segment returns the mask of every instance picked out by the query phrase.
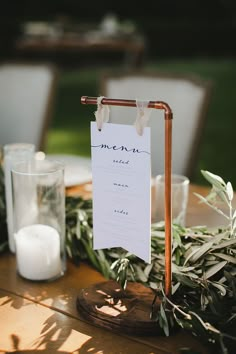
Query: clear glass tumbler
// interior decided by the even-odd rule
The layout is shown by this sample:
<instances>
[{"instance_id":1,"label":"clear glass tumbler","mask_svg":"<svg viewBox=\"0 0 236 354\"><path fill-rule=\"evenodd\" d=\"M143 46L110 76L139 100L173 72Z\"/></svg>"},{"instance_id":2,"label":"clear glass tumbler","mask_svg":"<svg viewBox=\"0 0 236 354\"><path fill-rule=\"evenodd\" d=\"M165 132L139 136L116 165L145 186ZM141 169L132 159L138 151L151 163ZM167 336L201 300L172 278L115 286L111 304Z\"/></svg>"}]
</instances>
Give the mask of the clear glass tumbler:
<instances>
[{"instance_id":1,"label":"clear glass tumbler","mask_svg":"<svg viewBox=\"0 0 236 354\"><path fill-rule=\"evenodd\" d=\"M23 143L13 143L4 145L3 149L4 165L5 187L6 204L7 218L8 240L10 251L14 253L15 251L15 245L13 233L13 218L12 195L11 171L11 169L15 163L22 161L33 159L35 151L35 147L33 144Z\"/></svg>"},{"instance_id":2,"label":"clear glass tumbler","mask_svg":"<svg viewBox=\"0 0 236 354\"><path fill-rule=\"evenodd\" d=\"M186 214L188 201L189 185L190 181L187 177L182 175L172 174L171 178L172 202L172 218L173 222L182 226L186 226L185 225ZM158 175L155 180L155 209L156 221L163 221L165 218L165 175Z\"/></svg>"},{"instance_id":3,"label":"clear glass tumbler","mask_svg":"<svg viewBox=\"0 0 236 354\"><path fill-rule=\"evenodd\" d=\"M63 275L66 269L65 234L65 197L64 174L64 165L59 162L50 160L33 160L16 164L12 170L14 232L16 249L17 271L24 278L36 281L51 281Z\"/></svg>"}]
</instances>

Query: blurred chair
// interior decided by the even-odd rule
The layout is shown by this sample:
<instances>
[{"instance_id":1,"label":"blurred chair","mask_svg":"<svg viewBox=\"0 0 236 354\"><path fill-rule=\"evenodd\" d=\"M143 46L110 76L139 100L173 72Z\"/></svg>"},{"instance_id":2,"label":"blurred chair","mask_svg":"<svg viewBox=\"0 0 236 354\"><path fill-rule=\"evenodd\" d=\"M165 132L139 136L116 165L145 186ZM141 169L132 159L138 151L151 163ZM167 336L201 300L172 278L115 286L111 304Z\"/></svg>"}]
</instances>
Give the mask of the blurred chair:
<instances>
[{"instance_id":1,"label":"blurred chair","mask_svg":"<svg viewBox=\"0 0 236 354\"><path fill-rule=\"evenodd\" d=\"M22 142L31 143L35 144L36 150L43 150L47 132L52 114L52 110L54 102L57 78L57 71L54 66L42 63L21 63L8 62L0 64L0 145L2 146L6 144Z\"/></svg>"},{"instance_id":2,"label":"blurred chair","mask_svg":"<svg viewBox=\"0 0 236 354\"><path fill-rule=\"evenodd\" d=\"M173 112L173 129L172 134L173 138L172 157L172 173L185 175L191 178L193 175L200 143L200 140L206 119L211 89L211 82L202 79L198 77L188 75L180 76L168 74L162 74L138 71L139 72L107 73L103 73L100 83L100 94L108 98L135 99L143 100L164 101L169 104ZM152 176L164 173L164 111L153 109L148 126L151 126L151 152ZM124 124L134 124L136 117L136 109L125 107L117 107L111 106L110 118L110 122Z\"/></svg>"}]
</instances>

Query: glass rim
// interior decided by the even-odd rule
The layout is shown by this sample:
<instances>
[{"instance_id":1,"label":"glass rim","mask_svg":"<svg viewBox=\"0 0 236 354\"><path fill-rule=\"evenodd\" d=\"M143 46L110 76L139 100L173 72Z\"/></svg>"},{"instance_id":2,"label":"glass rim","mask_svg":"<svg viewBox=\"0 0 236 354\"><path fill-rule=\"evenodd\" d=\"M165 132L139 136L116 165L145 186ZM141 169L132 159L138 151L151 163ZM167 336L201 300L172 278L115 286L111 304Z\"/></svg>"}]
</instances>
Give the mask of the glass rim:
<instances>
[{"instance_id":1,"label":"glass rim","mask_svg":"<svg viewBox=\"0 0 236 354\"><path fill-rule=\"evenodd\" d=\"M191 184L190 183L190 181L188 177L184 175L178 174L171 174L171 184L174 185L180 184L185 185ZM165 176L164 174L160 174L156 176L155 181L160 183L163 184L165 183ZM173 181L173 178L175 178L179 180Z\"/></svg>"},{"instance_id":2,"label":"glass rim","mask_svg":"<svg viewBox=\"0 0 236 354\"><path fill-rule=\"evenodd\" d=\"M4 152L9 151L13 151L18 150L20 151L25 150L29 148L31 148L34 152L35 146L35 145L31 143L8 143L10 144L5 144L3 147Z\"/></svg>"},{"instance_id":3,"label":"glass rim","mask_svg":"<svg viewBox=\"0 0 236 354\"><path fill-rule=\"evenodd\" d=\"M60 161L56 160L45 159L43 160L37 160L33 158L33 159L17 162L12 166L11 171L16 174L28 176L41 176L58 173L59 171L64 172L65 168L65 164ZM47 163L49 167L48 170L44 170L40 171L35 168L36 165L43 165ZM25 166L29 166L29 164L32 168L32 169L28 171L22 171L19 167Z\"/></svg>"}]
</instances>

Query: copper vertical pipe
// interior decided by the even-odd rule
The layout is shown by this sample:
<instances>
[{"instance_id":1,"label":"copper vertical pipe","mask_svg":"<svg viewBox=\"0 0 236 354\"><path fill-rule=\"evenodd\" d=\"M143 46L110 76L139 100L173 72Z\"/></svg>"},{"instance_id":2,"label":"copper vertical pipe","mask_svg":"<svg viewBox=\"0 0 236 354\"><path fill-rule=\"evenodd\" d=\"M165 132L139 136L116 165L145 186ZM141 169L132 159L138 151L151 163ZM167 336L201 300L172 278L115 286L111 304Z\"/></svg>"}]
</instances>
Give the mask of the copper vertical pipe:
<instances>
[{"instance_id":1,"label":"copper vertical pipe","mask_svg":"<svg viewBox=\"0 0 236 354\"><path fill-rule=\"evenodd\" d=\"M148 108L163 109L165 113L164 119L165 117L165 292L166 296L171 296L171 288L172 272L171 268L172 258L172 227L171 212L172 208L171 197L171 181L172 151L172 112L168 104L162 101L149 101ZM110 105L121 106L136 107L136 100L118 99L113 99L104 97L101 102L104 104ZM81 104L97 104L97 97L81 96Z\"/></svg>"},{"instance_id":2,"label":"copper vertical pipe","mask_svg":"<svg viewBox=\"0 0 236 354\"><path fill-rule=\"evenodd\" d=\"M171 199L171 171L172 149L172 119L166 119L165 122L165 292L166 296L171 296L171 289L172 273L171 269L172 257L172 217L171 212L172 214Z\"/></svg>"}]
</instances>

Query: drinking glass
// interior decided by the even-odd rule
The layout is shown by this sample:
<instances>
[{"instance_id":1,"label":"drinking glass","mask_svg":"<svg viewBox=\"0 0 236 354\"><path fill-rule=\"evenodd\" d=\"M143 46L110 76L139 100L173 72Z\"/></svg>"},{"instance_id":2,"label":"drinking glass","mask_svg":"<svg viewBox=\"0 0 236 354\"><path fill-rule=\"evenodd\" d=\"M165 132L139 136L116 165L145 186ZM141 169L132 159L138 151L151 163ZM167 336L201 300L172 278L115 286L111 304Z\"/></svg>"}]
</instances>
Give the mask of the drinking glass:
<instances>
[{"instance_id":1,"label":"drinking glass","mask_svg":"<svg viewBox=\"0 0 236 354\"><path fill-rule=\"evenodd\" d=\"M38 281L53 280L63 275L66 269L65 238L65 197L64 174L64 165L59 162L50 160L34 160L19 163L14 166L12 170L13 198L13 209L14 231L16 251L17 269L18 273L23 277L32 280Z\"/></svg>"},{"instance_id":2,"label":"drinking glass","mask_svg":"<svg viewBox=\"0 0 236 354\"><path fill-rule=\"evenodd\" d=\"M33 144L23 143L13 143L4 145L3 150L3 161L5 181L5 187L6 207L7 223L9 248L11 252L15 253L15 245L13 233L13 218L12 195L11 171L11 169L15 163L25 160L29 160L33 158L35 151L35 147Z\"/></svg>"},{"instance_id":3,"label":"drinking glass","mask_svg":"<svg viewBox=\"0 0 236 354\"><path fill-rule=\"evenodd\" d=\"M171 186L172 194L171 192L172 200L172 221L182 226L185 226L186 214L188 200L189 186L189 180L186 176L174 174L172 174L171 179ZM165 198L164 194L165 188L165 175L158 175L155 180L155 221L161 221L165 219Z\"/></svg>"}]
</instances>

